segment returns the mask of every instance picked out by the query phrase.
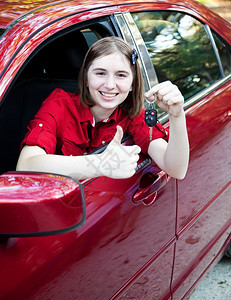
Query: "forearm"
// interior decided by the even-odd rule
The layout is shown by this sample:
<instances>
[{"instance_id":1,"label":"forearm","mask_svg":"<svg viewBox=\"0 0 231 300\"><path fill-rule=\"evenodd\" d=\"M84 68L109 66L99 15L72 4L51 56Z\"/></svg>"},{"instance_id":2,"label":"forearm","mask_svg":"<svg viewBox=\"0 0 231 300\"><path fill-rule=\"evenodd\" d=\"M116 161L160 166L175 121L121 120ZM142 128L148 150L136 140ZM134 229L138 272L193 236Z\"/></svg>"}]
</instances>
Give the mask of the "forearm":
<instances>
[{"instance_id":1,"label":"forearm","mask_svg":"<svg viewBox=\"0 0 231 300\"><path fill-rule=\"evenodd\" d=\"M166 166L167 166L171 173L175 174L175 177L182 180L185 176L187 171L189 159L189 146L186 123L185 116L183 112L179 117L175 117L169 116L170 126L169 142L164 157Z\"/></svg>"},{"instance_id":2,"label":"forearm","mask_svg":"<svg viewBox=\"0 0 231 300\"><path fill-rule=\"evenodd\" d=\"M22 150L17 166L17 171L31 171L42 172L55 173L73 177L79 180L94 177L101 176L99 165L100 161L98 155L84 156L73 156L51 155L47 154L43 149L30 149L26 147ZM33 155L31 151L29 150L33 150Z\"/></svg>"},{"instance_id":3,"label":"forearm","mask_svg":"<svg viewBox=\"0 0 231 300\"><path fill-rule=\"evenodd\" d=\"M183 179L185 176L187 171L189 158L189 147L187 131L186 126L186 122L184 113L183 113L177 117L169 116L170 126L170 130L169 139L168 143L164 143L164 141L155 141L151 142L148 151L149 154L152 158L158 165L162 169L166 172L171 176L178 179Z\"/></svg>"},{"instance_id":4,"label":"forearm","mask_svg":"<svg viewBox=\"0 0 231 300\"><path fill-rule=\"evenodd\" d=\"M150 101L154 101L155 97L155 94L157 94L157 98L156 103L159 107L168 113L169 117L170 129L169 142L167 143L163 140L155 140L151 142L148 149L148 153L157 164L160 168L167 172L169 175L178 179L182 179L185 177L188 166L189 156L189 147L186 124L185 115L183 108L184 106L184 99L181 93L178 88L169 81L167 81L156 85L145 94L145 95Z\"/></svg>"},{"instance_id":5,"label":"forearm","mask_svg":"<svg viewBox=\"0 0 231 300\"><path fill-rule=\"evenodd\" d=\"M83 179L101 176L105 176L113 178L128 178L134 175L139 157L140 148L137 146L124 146L120 144L123 134L122 129L118 130L114 138L108 146L102 153L89 155L77 156L67 156L51 154L47 154L43 149L37 146L25 146L21 151L17 166L17 171L32 171L54 173L70 176L80 180ZM121 136L117 142L118 135Z\"/></svg>"}]
</instances>

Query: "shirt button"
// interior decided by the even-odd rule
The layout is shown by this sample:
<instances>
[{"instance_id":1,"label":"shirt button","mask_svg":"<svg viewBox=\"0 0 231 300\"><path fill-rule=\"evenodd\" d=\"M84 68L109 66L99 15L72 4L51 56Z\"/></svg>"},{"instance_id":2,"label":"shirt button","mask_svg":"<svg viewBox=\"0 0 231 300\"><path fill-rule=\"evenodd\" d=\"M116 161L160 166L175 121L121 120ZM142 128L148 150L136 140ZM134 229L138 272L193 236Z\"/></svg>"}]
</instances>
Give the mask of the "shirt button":
<instances>
[{"instance_id":1,"label":"shirt button","mask_svg":"<svg viewBox=\"0 0 231 300\"><path fill-rule=\"evenodd\" d=\"M105 143L105 141L102 141L103 146Z\"/></svg>"},{"instance_id":2,"label":"shirt button","mask_svg":"<svg viewBox=\"0 0 231 300\"><path fill-rule=\"evenodd\" d=\"M43 127L43 124L41 123L40 122L39 127Z\"/></svg>"}]
</instances>

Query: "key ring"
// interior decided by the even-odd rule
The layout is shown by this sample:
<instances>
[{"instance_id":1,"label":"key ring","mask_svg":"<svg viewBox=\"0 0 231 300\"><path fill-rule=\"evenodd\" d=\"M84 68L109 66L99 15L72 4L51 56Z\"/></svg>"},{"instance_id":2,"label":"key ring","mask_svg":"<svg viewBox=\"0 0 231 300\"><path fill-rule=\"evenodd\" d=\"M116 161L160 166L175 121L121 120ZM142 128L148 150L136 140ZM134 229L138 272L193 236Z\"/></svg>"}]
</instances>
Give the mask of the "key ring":
<instances>
[{"instance_id":1,"label":"key ring","mask_svg":"<svg viewBox=\"0 0 231 300\"><path fill-rule=\"evenodd\" d=\"M154 106L155 101L156 103L157 98L157 94L155 93L154 95L155 97L153 101L151 101L146 98L145 99L148 104L149 108L150 107Z\"/></svg>"}]
</instances>

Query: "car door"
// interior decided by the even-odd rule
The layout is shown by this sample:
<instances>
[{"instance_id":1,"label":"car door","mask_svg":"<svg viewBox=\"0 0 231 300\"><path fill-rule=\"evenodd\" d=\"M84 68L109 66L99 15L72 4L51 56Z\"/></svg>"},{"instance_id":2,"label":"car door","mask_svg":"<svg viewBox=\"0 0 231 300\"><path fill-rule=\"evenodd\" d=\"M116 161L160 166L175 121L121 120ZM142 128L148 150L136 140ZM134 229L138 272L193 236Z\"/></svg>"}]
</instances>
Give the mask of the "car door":
<instances>
[{"instance_id":1,"label":"car door","mask_svg":"<svg viewBox=\"0 0 231 300\"><path fill-rule=\"evenodd\" d=\"M138 167L135 175L128 179L121 180L102 177L89 179L82 182L85 196L86 214L86 223L80 228L72 232L55 236L10 238L0 246L0 255L5 262L0 275L1 280L4 284L1 293L1 298L34 299L82 299L137 298L141 299L146 295L150 298L169 299L175 239L176 201L176 181L170 178L153 163L148 157L141 154ZM1 113L1 125L5 124L4 129L4 136L13 135L18 137L18 127L24 131L28 111L33 114L38 105L38 95L43 95L42 91L45 86L46 94L50 88L54 88L59 80L58 75L60 70L53 64L54 72L47 66L55 56L64 58L64 49L59 54L59 47L52 47L47 37L56 42L60 40L62 45L68 45L68 41L63 42L62 36L70 32L73 38L76 31L82 34L88 46L96 39L102 36L114 34L129 37L130 33L124 28L119 29L113 15L110 20L107 16L107 9L92 12L88 11L79 16L72 11L71 16L60 19L42 27L28 37L8 65L8 74L3 74L2 78L3 92L8 88L6 95L2 94L3 103ZM73 88L72 78L64 78L64 86ZM5 159L4 166L5 170L12 161ZM131 144L133 139L129 138L124 143ZM16 161L17 157L11 153L10 157ZM109 13L113 13L113 8L109 8ZM12 73L16 77L12 82ZM4 153L7 158L7 146ZM15 118L19 121L16 127ZM45 42L41 45L41 37ZM27 87L30 91L28 99ZM120 12L115 7L114 12ZM11 107L18 107L12 111ZM83 20L79 25L73 26ZM6 125L8 119L12 120ZM38 49L34 46L39 44Z\"/></svg>"},{"instance_id":2,"label":"car door","mask_svg":"<svg viewBox=\"0 0 231 300\"><path fill-rule=\"evenodd\" d=\"M230 213L231 209L230 196L230 153L231 138L229 133L231 124L230 120L231 68L231 53L230 42L226 41L216 32L207 25L178 8L173 10L141 11L132 13L132 17L139 29L144 40L159 81L170 80L179 87L185 98L185 109L187 120L187 126L190 143L190 160L188 172L185 179L177 183L178 194L177 213L177 222L176 233L177 237L172 287L173 299L182 299L213 262L220 257L230 233ZM167 120L167 116L162 115L163 122Z\"/></svg>"}]
</instances>

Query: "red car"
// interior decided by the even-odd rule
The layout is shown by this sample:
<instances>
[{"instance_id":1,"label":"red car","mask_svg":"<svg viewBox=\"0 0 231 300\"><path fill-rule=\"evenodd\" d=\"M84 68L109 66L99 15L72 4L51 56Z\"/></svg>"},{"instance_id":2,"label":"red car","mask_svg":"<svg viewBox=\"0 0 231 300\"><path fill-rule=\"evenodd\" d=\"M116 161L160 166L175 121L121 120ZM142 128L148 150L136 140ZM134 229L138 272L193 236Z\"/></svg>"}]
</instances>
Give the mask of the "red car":
<instances>
[{"instance_id":1,"label":"red car","mask_svg":"<svg viewBox=\"0 0 231 300\"><path fill-rule=\"evenodd\" d=\"M208 270L215 265L225 252L231 255L231 151L231 25L199 3L189 0L155 1L127 0L90 1L86 0L60 1L43 0L37 1L5 1L0 2L0 138L1 142L0 155L0 266L0 299L53 299L57 300L70 299L146 299L187 299ZM81 182L57 174L27 173L15 172L20 146L28 124L44 100L52 90L58 87L71 92L76 92L79 67L89 46L97 40L110 34L121 37L137 50L147 89L155 83L168 79L178 86L185 98L185 109L191 150L189 167L185 180L175 180L159 169L149 157L141 155L136 173L132 178L120 180L102 177L85 180ZM159 111L159 121L168 128L168 115ZM132 144L132 137L126 136L123 143Z\"/></svg>"}]
</instances>

